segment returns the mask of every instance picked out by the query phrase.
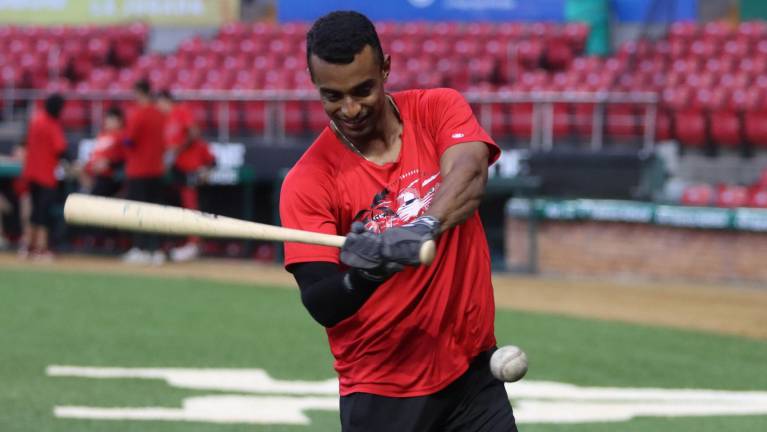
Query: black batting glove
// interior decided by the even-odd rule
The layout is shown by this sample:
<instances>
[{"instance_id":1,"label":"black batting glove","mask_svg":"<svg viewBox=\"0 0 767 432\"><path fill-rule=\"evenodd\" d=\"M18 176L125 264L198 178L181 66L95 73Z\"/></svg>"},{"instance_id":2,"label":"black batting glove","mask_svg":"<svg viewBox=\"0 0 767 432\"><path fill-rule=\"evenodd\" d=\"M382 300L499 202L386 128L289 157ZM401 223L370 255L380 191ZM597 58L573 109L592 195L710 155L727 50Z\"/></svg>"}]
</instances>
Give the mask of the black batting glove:
<instances>
[{"instance_id":1,"label":"black batting glove","mask_svg":"<svg viewBox=\"0 0 767 432\"><path fill-rule=\"evenodd\" d=\"M386 259L381 253L383 242L382 236L366 230L361 222L354 222L341 250L340 257L341 262L352 268L350 271L365 279L376 282L382 282L395 273L401 271L404 267L400 264Z\"/></svg>"},{"instance_id":2,"label":"black batting glove","mask_svg":"<svg viewBox=\"0 0 767 432\"><path fill-rule=\"evenodd\" d=\"M431 216L422 216L410 223L399 227L390 228L382 234L382 255L387 260L401 264L415 266L421 264L419 257L422 244L428 240L432 240L439 234L440 228L440 224L439 220Z\"/></svg>"}]
</instances>

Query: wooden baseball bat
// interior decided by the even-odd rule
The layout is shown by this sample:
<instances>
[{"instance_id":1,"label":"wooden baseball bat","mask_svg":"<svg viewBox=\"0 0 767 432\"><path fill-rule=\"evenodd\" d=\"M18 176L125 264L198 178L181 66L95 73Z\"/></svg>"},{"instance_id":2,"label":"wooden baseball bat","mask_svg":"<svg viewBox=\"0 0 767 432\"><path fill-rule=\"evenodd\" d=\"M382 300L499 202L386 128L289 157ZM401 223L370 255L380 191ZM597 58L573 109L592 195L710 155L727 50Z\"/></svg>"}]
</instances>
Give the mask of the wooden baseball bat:
<instances>
[{"instance_id":1,"label":"wooden baseball bat","mask_svg":"<svg viewBox=\"0 0 767 432\"><path fill-rule=\"evenodd\" d=\"M346 237L281 227L253 222L177 207L120 199L74 193L67 197L64 207L64 218L69 224L90 225L136 231L175 235L192 235L206 237L218 237L305 243L341 248ZM433 261L435 253L435 242L430 240L422 245L419 254L420 263L428 265Z\"/></svg>"}]
</instances>

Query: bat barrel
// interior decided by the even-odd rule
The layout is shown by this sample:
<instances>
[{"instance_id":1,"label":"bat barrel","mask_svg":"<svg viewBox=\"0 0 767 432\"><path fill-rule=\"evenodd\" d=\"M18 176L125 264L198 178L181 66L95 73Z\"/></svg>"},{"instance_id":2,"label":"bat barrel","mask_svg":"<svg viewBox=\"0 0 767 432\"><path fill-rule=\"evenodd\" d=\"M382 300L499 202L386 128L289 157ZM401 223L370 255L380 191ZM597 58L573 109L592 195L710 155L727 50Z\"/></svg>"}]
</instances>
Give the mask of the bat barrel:
<instances>
[{"instance_id":1,"label":"bat barrel","mask_svg":"<svg viewBox=\"0 0 767 432\"><path fill-rule=\"evenodd\" d=\"M71 224L96 226L144 232L149 232L170 235L192 235L204 237L235 238L302 243L336 247L342 247L346 237L286 228L226 217L183 208L142 202L81 194L70 194L65 202L64 211L65 220ZM419 255L420 263L427 265L432 264L436 248L433 239L422 243Z\"/></svg>"},{"instance_id":2,"label":"bat barrel","mask_svg":"<svg viewBox=\"0 0 767 432\"><path fill-rule=\"evenodd\" d=\"M183 208L127 200L78 194L70 194L65 202L64 211L65 220L71 224L96 226L172 235L193 235L205 237L233 238L295 242L337 247L342 247L345 237L292 229L236 219Z\"/></svg>"}]
</instances>

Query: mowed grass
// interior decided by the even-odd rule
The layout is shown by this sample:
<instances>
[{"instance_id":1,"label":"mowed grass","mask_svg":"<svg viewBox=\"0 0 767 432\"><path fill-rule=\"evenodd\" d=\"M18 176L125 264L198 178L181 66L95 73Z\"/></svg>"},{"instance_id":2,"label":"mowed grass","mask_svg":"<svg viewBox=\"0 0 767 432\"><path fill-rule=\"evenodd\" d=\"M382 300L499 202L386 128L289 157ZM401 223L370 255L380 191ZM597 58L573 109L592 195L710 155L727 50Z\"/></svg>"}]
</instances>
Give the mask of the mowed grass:
<instances>
[{"instance_id":1,"label":"mowed grass","mask_svg":"<svg viewBox=\"0 0 767 432\"><path fill-rule=\"evenodd\" d=\"M311 412L311 427L227 425L203 423L122 421L90 421L54 418L54 405L72 405L118 407L179 407L184 398L215 393L174 388L158 380L100 380L46 376L46 367L52 364L107 367L262 368L278 379L322 380L335 376L324 332L304 311L295 290L208 281L46 272L33 273L0 268L0 432L85 431L185 431L338 431L338 413ZM628 387L703 388L731 390L767 390L767 342L699 333L513 311L498 311L497 330L499 344L514 343L524 347L532 360L528 379L544 379L583 385ZM522 431L718 431L723 430L766 431L767 416L738 417L642 418L630 422L580 425L522 425Z\"/></svg>"}]
</instances>

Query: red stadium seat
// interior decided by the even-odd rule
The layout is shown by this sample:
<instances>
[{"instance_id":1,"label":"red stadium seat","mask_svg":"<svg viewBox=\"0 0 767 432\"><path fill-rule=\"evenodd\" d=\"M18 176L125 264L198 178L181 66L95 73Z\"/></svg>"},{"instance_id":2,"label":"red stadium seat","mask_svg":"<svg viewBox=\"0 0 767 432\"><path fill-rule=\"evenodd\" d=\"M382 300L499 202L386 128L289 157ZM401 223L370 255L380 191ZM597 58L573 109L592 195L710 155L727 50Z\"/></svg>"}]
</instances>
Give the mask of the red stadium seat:
<instances>
[{"instance_id":1,"label":"red stadium seat","mask_svg":"<svg viewBox=\"0 0 767 432\"><path fill-rule=\"evenodd\" d=\"M510 132L510 126L509 122L510 118L507 108L507 104L491 104L491 111L492 127L490 132L492 136L497 138L508 135Z\"/></svg>"},{"instance_id":2,"label":"red stadium seat","mask_svg":"<svg viewBox=\"0 0 767 432\"><path fill-rule=\"evenodd\" d=\"M767 148L767 111L748 111L744 113L744 133L746 141L758 147Z\"/></svg>"},{"instance_id":3,"label":"red stadium seat","mask_svg":"<svg viewBox=\"0 0 767 432\"><path fill-rule=\"evenodd\" d=\"M587 24L583 23L569 23L564 26L563 33L573 50L577 53L583 52L589 33L589 28Z\"/></svg>"},{"instance_id":4,"label":"red stadium seat","mask_svg":"<svg viewBox=\"0 0 767 432\"><path fill-rule=\"evenodd\" d=\"M726 147L736 147L740 145L742 141L741 134L741 127L740 120L734 111L726 110L718 110L710 113L711 137L713 142L718 145Z\"/></svg>"},{"instance_id":5,"label":"red stadium seat","mask_svg":"<svg viewBox=\"0 0 767 432\"><path fill-rule=\"evenodd\" d=\"M555 39L546 44L545 53L544 55L547 67L553 70L565 70L571 62L573 58L573 53L572 48L566 40L560 39Z\"/></svg>"},{"instance_id":6,"label":"red stadium seat","mask_svg":"<svg viewBox=\"0 0 767 432\"><path fill-rule=\"evenodd\" d=\"M266 107L264 102L258 101L249 101L244 103L244 125L248 130L256 132L264 132L267 119L266 121Z\"/></svg>"},{"instance_id":7,"label":"red stadium seat","mask_svg":"<svg viewBox=\"0 0 767 432\"><path fill-rule=\"evenodd\" d=\"M681 203L685 205L700 206L708 206L714 203L716 195L717 195L715 190L712 186L705 184L699 184L690 186L684 189L681 199Z\"/></svg>"},{"instance_id":8,"label":"red stadium seat","mask_svg":"<svg viewBox=\"0 0 767 432\"><path fill-rule=\"evenodd\" d=\"M185 102L192 113L194 120L200 129L204 131L210 128L209 113L210 105L202 101L190 101Z\"/></svg>"},{"instance_id":9,"label":"red stadium seat","mask_svg":"<svg viewBox=\"0 0 767 432\"><path fill-rule=\"evenodd\" d=\"M767 35L767 24L763 21L747 21L740 24L736 30L737 35L742 36L750 40L755 41L762 39Z\"/></svg>"},{"instance_id":10,"label":"red stadium seat","mask_svg":"<svg viewBox=\"0 0 767 432\"><path fill-rule=\"evenodd\" d=\"M655 121L655 140L660 141L672 139L671 117L666 111L662 110L658 110L657 115Z\"/></svg>"},{"instance_id":11,"label":"red stadium seat","mask_svg":"<svg viewBox=\"0 0 767 432\"><path fill-rule=\"evenodd\" d=\"M767 188L763 186L759 186L752 189L749 196L748 203L748 207L761 208L767 208Z\"/></svg>"},{"instance_id":12,"label":"red stadium seat","mask_svg":"<svg viewBox=\"0 0 767 432\"><path fill-rule=\"evenodd\" d=\"M540 66L544 50L543 44L539 41L535 40L525 40L516 44L516 49L515 53L518 64L522 67L528 69L534 69Z\"/></svg>"},{"instance_id":13,"label":"red stadium seat","mask_svg":"<svg viewBox=\"0 0 767 432\"><path fill-rule=\"evenodd\" d=\"M329 120L327 115L324 110L321 103L317 101L318 102L309 102L307 110L308 119L307 119L309 131L316 134L322 131L329 124Z\"/></svg>"},{"instance_id":14,"label":"red stadium seat","mask_svg":"<svg viewBox=\"0 0 767 432\"><path fill-rule=\"evenodd\" d=\"M517 40L522 39L526 37L528 33L528 29L526 23L514 22L500 22L496 28L497 35L506 39L513 40Z\"/></svg>"},{"instance_id":15,"label":"red stadium seat","mask_svg":"<svg viewBox=\"0 0 767 432\"><path fill-rule=\"evenodd\" d=\"M744 207L748 205L749 199L749 191L747 187L734 185L727 185L719 188L719 190L716 199L716 204L718 207L731 208Z\"/></svg>"},{"instance_id":16,"label":"red stadium seat","mask_svg":"<svg viewBox=\"0 0 767 432\"><path fill-rule=\"evenodd\" d=\"M695 22L685 21L681 21L672 23L669 29L668 35L670 40L674 40L691 41L698 33L698 27Z\"/></svg>"},{"instance_id":17,"label":"red stadium seat","mask_svg":"<svg viewBox=\"0 0 767 432\"><path fill-rule=\"evenodd\" d=\"M628 138L638 136L638 127L634 105L610 104L606 107L605 131L608 136L616 138Z\"/></svg>"},{"instance_id":18,"label":"red stadium seat","mask_svg":"<svg viewBox=\"0 0 767 432\"><path fill-rule=\"evenodd\" d=\"M90 106L87 101L74 99L67 100L61 116L62 126L66 129L83 129L88 126L90 115Z\"/></svg>"},{"instance_id":19,"label":"red stadium seat","mask_svg":"<svg viewBox=\"0 0 767 432\"><path fill-rule=\"evenodd\" d=\"M305 132L304 121L304 107L302 102L296 101L288 101L283 104L283 124L285 132L289 134L297 134Z\"/></svg>"},{"instance_id":20,"label":"red stadium seat","mask_svg":"<svg viewBox=\"0 0 767 432\"><path fill-rule=\"evenodd\" d=\"M590 103L578 103L573 105L573 124L575 133L583 137L590 137L592 133L593 125L594 104Z\"/></svg>"},{"instance_id":21,"label":"red stadium seat","mask_svg":"<svg viewBox=\"0 0 767 432\"><path fill-rule=\"evenodd\" d=\"M533 107L532 103L514 103L510 105L510 115L509 128L511 133L517 137L521 138L523 137L528 138L532 136Z\"/></svg>"},{"instance_id":22,"label":"red stadium seat","mask_svg":"<svg viewBox=\"0 0 767 432\"><path fill-rule=\"evenodd\" d=\"M701 147L705 145L707 141L706 132L706 118L702 111L694 110L685 110L683 111L677 111L674 115L674 134L681 144L688 147Z\"/></svg>"},{"instance_id":23,"label":"red stadium seat","mask_svg":"<svg viewBox=\"0 0 767 432\"><path fill-rule=\"evenodd\" d=\"M569 104L561 103L556 103L552 105L552 127L553 137L562 137L571 134L572 121Z\"/></svg>"}]
</instances>

